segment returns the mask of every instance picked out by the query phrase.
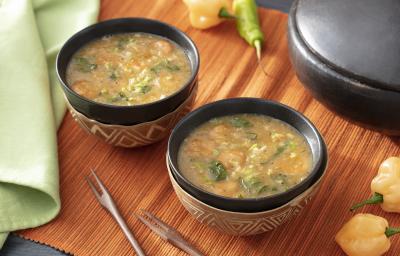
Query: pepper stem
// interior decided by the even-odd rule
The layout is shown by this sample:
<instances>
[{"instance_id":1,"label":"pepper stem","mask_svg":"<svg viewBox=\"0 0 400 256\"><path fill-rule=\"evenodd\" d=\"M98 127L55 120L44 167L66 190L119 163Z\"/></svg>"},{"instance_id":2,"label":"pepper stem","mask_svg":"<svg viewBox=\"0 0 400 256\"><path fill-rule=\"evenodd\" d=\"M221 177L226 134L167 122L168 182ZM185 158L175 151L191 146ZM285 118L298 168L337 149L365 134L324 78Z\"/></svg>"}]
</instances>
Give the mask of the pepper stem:
<instances>
[{"instance_id":1,"label":"pepper stem","mask_svg":"<svg viewBox=\"0 0 400 256\"><path fill-rule=\"evenodd\" d=\"M385 231L385 235L388 237L391 237L392 235L399 234L400 232L400 228L395 228L387 227Z\"/></svg>"},{"instance_id":2,"label":"pepper stem","mask_svg":"<svg viewBox=\"0 0 400 256\"><path fill-rule=\"evenodd\" d=\"M354 210L368 204L376 204L383 203L383 195L375 192L372 197L364 201L354 205L350 208L351 211L355 211Z\"/></svg>"},{"instance_id":3,"label":"pepper stem","mask_svg":"<svg viewBox=\"0 0 400 256\"><path fill-rule=\"evenodd\" d=\"M254 46L256 49L256 53L258 61L260 61L261 57L261 41L259 40L255 40L254 42Z\"/></svg>"},{"instance_id":4,"label":"pepper stem","mask_svg":"<svg viewBox=\"0 0 400 256\"><path fill-rule=\"evenodd\" d=\"M237 17L229 12L225 7L222 7L219 12L218 16L221 18L232 19L236 19Z\"/></svg>"}]
</instances>

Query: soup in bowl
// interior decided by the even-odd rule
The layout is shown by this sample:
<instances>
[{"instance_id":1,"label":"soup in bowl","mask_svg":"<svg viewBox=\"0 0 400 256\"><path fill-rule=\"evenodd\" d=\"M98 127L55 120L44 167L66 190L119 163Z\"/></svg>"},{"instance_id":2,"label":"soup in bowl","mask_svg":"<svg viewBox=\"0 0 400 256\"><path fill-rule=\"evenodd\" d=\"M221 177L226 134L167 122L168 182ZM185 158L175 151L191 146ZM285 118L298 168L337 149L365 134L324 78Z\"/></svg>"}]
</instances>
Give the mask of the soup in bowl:
<instances>
[{"instance_id":1,"label":"soup in bowl","mask_svg":"<svg viewBox=\"0 0 400 256\"><path fill-rule=\"evenodd\" d=\"M171 95L180 89L187 81L191 74L190 62L183 49L172 41L166 38L146 33L121 33L112 35L107 35L86 44L74 54L67 68L66 79L71 88L80 95L88 99L105 104L128 106L150 103L160 100Z\"/></svg>"},{"instance_id":2,"label":"soup in bowl","mask_svg":"<svg viewBox=\"0 0 400 256\"><path fill-rule=\"evenodd\" d=\"M178 154L178 167L184 177L195 185L209 192L226 197L241 198L255 198L267 196L283 192L298 184L308 176L311 169L312 161L311 149L306 140L295 128L280 120L259 114L236 114L211 119L193 130L181 145Z\"/></svg>"},{"instance_id":3,"label":"soup in bowl","mask_svg":"<svg viewBox=\"0 0 400 256\"><path fill-rule=\"evenodd\" d=\"M197 83L197 75L199 67L199 55L196 47L190 38L177 28L159 21L141 18L122 18L101 22L88 27L75 34L63 46L57 58L57 73L66 97L73 108L87 117L105 124L128 125L133 125L155 120L177 109L190 95Z\"/></svg>"},{"instance_id":4,"label":"soup in bowl","mask_svg":"<svg viewBox=\"0 0 400 256\"><path fill-rule=\"evenodd\" d=\"M314 178L325 170L327 155L325 143L317 130L310 121L298 112L282 104L266 100L253 98L234 98L215 102L204 106L192 112L179 122L170 136L167 155L169 166L174 177L180 186L197 199L211 206L228 211L243 212L257 212L274 209L288 202L305 191L318 179Z\"/></svg>"}]
</instances>

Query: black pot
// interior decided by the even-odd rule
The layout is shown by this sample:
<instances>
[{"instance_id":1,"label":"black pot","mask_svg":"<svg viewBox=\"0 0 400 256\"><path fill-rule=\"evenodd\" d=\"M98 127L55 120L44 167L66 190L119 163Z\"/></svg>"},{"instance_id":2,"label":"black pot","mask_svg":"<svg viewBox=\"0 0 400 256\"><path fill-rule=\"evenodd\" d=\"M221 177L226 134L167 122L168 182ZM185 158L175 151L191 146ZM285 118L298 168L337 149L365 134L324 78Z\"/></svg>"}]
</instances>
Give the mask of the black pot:
<instances>
[{"instance_id":1,"label":"black pot","mask_svg":"<svg viewBox=\"0 0 400 256\"><path fill-rule=\"evenodd\" d=\"M400 120L398 116L400 109L400 9L400 2L396 0L377 1L373 0L298 0L293 3L289 17L288 30L288 37L291 61L299 79L315 98L332 110L358 124L390 134L400 134Z\"/></svg>"},{"instance_id":2,"label":"black pot","mask_svg":"<svg viewBox=\"0 0 400 256\"><path fill-rule=\"evenodd\" d=\"M168 144L168 161L173 175L180 186L194 197L207 204L220 209L238 212L258 212L276 208L288 202L305 191L308 188L322 175L325 170L327 162L327 153L326 146L320 134L311 122L305 117L294 109L279 103L267 100L255 98L234 98L230 99L222 100L205 105L188 114L178 123L172 132ZM182 142L194 129L203 123L213 118L228 115L239 114L241 113L250 113L266 115L283 121L289 124L299 131L306 139L310 146L313 158L313 164L309 176L300 183L284 192L274 195L260 198L248 199L230 198L213 194L202 189L193 184L184 177L179 170L177 162L178 152Z\"/></svg>"},{"instance_id":3,"label":"black pot","mask_svg":"<svg viewBox=\"0 0 400 256\"><path fill-rule=\"evenodd\" d=\"M56 63L57 73L63 89L66 96L71 105L78 111L87 117L106 124L131 125L151 121L159 118L171 112L184 102L189 95L197 79L200 61L198 51L194 43L186 34L174 27L165 23L155 20L140 18L122 18L109 20L92 25L82 30L71 37L64 45L58 55ZM153 34L165 37L175 42L183 48L189 59L191 64L192 72L191 76L187 83L177 92L161 100L154 102L140 105L130 106L119 106L104 104L92 101L81 96L72 90L69 86L66 80L66 70L73 54L84 45L97 38L107 35L126 32L141 32Z\"/></svg>"}]
</instances>

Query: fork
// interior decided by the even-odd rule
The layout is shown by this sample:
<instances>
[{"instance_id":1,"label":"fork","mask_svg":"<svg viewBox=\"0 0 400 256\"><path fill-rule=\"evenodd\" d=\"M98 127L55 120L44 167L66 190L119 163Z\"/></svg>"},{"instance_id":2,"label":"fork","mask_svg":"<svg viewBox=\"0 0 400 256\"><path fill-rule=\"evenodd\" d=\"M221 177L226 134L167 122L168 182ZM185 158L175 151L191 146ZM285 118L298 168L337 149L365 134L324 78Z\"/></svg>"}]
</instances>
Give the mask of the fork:
<instances>
[{"instance_id":1,"label":"fork","mask_svg":"<svg viewBox=\"0 0 400 256\"><path fill-rule=\"evenodd\" d=\"M132 233L129 229L125 221L121 215L112 197L107 189L98 177L93 169L91 169L91 174L95 179L100 189L101 193L98 192L95 186L89 178L90 175L85 177L89 185L98 201L102 206L104 208L111 214L114 219L118 224L129 241L133 247L135 251L138 256L145 256L145 254L137 241Z\"/></svg>"},{"instance_id":2,"label":"fork","mask_svg":"<svg viewBox=\"0 0 400 256\"><path fill-rule=\"evenodd\" d=\"M176 229L170 226L149 212L142 209L141 210L144 216L136 214L135 215L141 222L147 226L154 232L163 239L186 252L187 253L192 256L203 256L203 254L186 240L183 237Z\"/></svg>"}]
</instances>

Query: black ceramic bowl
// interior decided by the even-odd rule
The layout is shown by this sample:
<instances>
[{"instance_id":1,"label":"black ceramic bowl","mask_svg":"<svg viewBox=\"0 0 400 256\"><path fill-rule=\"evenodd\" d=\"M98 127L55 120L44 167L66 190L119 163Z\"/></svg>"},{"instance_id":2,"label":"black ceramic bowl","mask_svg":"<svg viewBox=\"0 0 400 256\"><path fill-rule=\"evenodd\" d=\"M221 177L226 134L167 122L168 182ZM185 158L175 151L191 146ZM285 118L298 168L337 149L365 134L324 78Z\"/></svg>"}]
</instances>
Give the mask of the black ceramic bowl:
<instances>
[{"instance_id":1,"label":"black ceramic bowl","mask_svg":"<svg viewBox=\"0 0 400 256\"><path fill-rule=\"evenodd\" d=\"M242 212L258 212L273 209L283 205L302 193L316 181L316 176L320 175L325 170L327 158L326 146L320 134L311 122L305 117L294 109L279 103L267 100L255 98L232 98L211 103L203 106L185 116L175 127L170 136L168 144L168 159L171 170L177 182L186 191L199 200L207 204L217 208L229 211ZM312 151L313 163L309 176L300 183L284 192L274 195L260 198L250 199L239 199L220 196L206 191L196 186L186 179L180 172L177 161L178 152L182 142L194 129L203 123L213 118L228 115L241 113L246 113L261 114L281 120L289 124L299 131L306 139Z\"/></svg>"},{"instance_id":2,"label":"black ceramic bowl","mask_svg":"<svg viewBox=\"0 0 400 256\"><path fill-rule=\"evenodd\" d=\"M299 79L315 98L332 110L344 117L358 124L392 135L400 135L400 120L398 116L400 109L400 17L399 13L400 1L349 0L295 0L289 16L288 29L288 38L291 61Z\"/></svg>"},{"instance_id":3,"label":"black ceramic bowl","mask_svg":"<svg viewBox=\"0 0 400 256\"><path fill-rule=\"evenodd\" d=\"M74 35L64 44L57 57L56 66L58 76L65 94L71 105L79 112L83 114L87 117L106 124L131 125L151 121L159 118L175 110L189 95L194 85L197 81L197 77L200 61L198 51L194 43L186 34L174 27L165 23L155 20L140 18L123 18L109 20L95 24L84 29ZM66 80L66 70L73 54L83 46L93 40L101 37L107 35L127 32L143 32L158 35L169 39L173 41L183 48L190 61L192 72L190 79L187 82L179 91L161 100L154 102L140 105L130 106L117 106L99 103L90 100L79 95L70 88Z\"/></svg>"}]
</instances>

